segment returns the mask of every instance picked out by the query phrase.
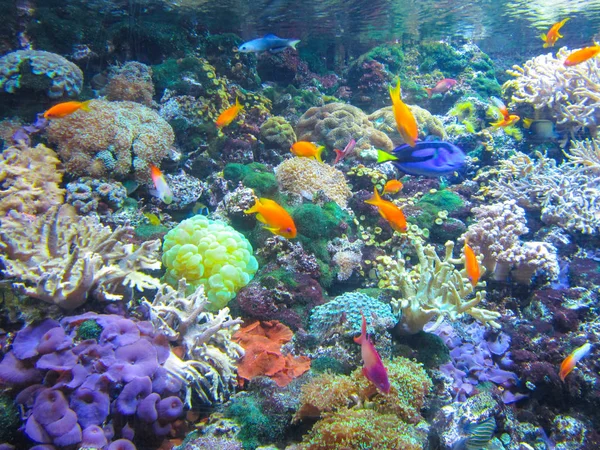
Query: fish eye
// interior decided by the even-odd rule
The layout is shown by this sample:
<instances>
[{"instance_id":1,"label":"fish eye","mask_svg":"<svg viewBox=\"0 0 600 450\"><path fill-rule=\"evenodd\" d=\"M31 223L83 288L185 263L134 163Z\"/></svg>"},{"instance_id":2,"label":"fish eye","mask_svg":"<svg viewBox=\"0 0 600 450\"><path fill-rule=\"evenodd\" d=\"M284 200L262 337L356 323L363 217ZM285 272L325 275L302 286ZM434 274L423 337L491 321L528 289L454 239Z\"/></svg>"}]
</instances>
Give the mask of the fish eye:
<instances>
[{"instance_id":1,"label":"fish eye","mask_svg":"<svg viewBox=\"0 0 600 450\"><path fill-rule=\"evenodd\" d=\"M286 231L289 232L293 231L292 230L291 227L288 227Z\"/></svg>"}]
</instances>

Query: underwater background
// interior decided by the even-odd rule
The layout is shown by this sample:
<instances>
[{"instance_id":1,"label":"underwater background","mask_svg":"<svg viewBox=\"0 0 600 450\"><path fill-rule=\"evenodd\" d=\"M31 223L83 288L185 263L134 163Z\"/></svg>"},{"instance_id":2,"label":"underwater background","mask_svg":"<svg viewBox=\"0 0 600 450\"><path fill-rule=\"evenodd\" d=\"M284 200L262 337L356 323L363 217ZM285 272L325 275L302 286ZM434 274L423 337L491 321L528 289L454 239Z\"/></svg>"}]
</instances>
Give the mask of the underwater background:
<instances>
[{"instance_id":1,"label":"underwater background","mask_svg":"<svg viewBox=\"0 0 600 450\"><path fill-rule=\"evenodd\" d=\"M163 0L144 1L0 0L0 387L0 450L389 449L467 450L600 449L599 297L600 275L600 137L600 1L247 1Z\"/></svg>"}]
</instances>

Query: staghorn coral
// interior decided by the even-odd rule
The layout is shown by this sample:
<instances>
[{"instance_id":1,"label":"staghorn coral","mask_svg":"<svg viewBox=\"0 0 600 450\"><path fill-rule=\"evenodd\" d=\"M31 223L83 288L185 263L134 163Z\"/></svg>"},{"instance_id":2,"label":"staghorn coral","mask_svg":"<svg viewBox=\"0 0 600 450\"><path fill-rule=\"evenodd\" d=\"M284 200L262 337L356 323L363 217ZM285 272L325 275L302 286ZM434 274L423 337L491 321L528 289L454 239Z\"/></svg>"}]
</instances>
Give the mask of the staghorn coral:
<instances>
[{"instance_id":1,"label":"staghorn coral","mask_svg":"<svg viewBox=\"0 0 600 450\"><path fill-rule=\"evenodd\" d=\"M324 142L331 149L343 149L351 139L356 139L356 150L365 150L373 147L389 151L393 149L392 140L382 132L376 129L369 120L366 114L354 106L342 103L330 103L321 107L313 107L307 110L300 118L296 127L296 133L299 140L318 142Z\"/></svg>"},{"instance_id":2,"label":"staghorn coral","mask_svg":"<svg viewBox=\"0 0 600 450\"><path fill-rule=\"evenodd\" d=\"M600 121L600 63L596 58L592 58L585 62L574 66L568 67L563 64L570 51L565 46L557 52L556 57L551 54L541 55L527 61L522 67L516 66L507 72L516 78L508 81L501 88L511 96L512 103L529 105L543 114L552 117L560 127L568 131L577 132L586 127L591 128L593 135Z\"/></svg>"},{"instance_id":3,"label":"staghorn coral","mask_svg":"<svg viewBox=\"0 0 600 450\"><path fill-rule=\"evenodd\" d=\"M203 403L221 402L229 398L236 384L236 361L245 354L243 348L232 340L232 336L238 329L243 320L231 318L227 306L215 314L205 311L209 301L204 293L204 286L198 286L195 292L186 296L187 286L185 279L180 279L177 291L166 284L162 284L151 303L143 298L142 303L146 306L148 315L156 330L160 331L170 340L183 348L183 355L181 359L172 353L165 363L165 367L172 373L176 373L180 379L190 380Z\"/></svg>"},{"instance_id":4,"label":"staghorn coral","mask_svg":"<svg viewBox=\"0 0 600 450\"><path fill-rule=\"evenodd\" d=\"M477 307L485 298L485 291L476 292L474 298L466 299L473 293L474 289L467 277L465 270L457 270L455 265L463 263L462 259L456 260L451 258L455 243L448 241L445 245L445 256L441 260L432 245L425 246L418 240L414 240L412 244L417 254L418 263L410 268L406 268L406 260L399 251L395 259L387 255L377 257L377 268L382 277L379 282L379 288L387 288L401 292L402 296L392 301L395 314L400 314L400 321L397 328L401 333L414 334L422 330L429 321L436 319L435 324L431 327L431 331L439 326L445 317L455 321L464 312L476 319L495 328L501 327L495 320L501 316L496 312Z\"/></svg>"},{"instance_id":5,"label":"staghorn coral","mask_svg":"<svg viewBox=\"0 0 600 450\"><path fill-rule=\"evenodd\" d=\"M130 101L137 102L149 107L153 106L154 87L152 79L152 69L147 65L134 61L130 61L122 66L111 67L109 77L108 83L106 87L106 99L112 101Z\"/></svg>"},{"instance_id":6,"label":"staghorn coral","mask_svg":"<svg viewBox=\"0 0 600 450\"><path fill-rule=\"evenodd\" d=\"M150 182L150 164L159 166L161 161L167 154L174 141L173 131L168 123L152 110L138 103L126 101L112 102L101 100L92 100L89 105L90 111L79 111L69 116L51 122L45 131L49 141L57 144L57 151L68 172L75 176L89 176L96 178L124 179L132 174L137 181Z\"/></svg>"},{"instance_id":7,"label":"staghorn coral","mask_svg":"<svg viewBox=\"0 0 600 450\"><path fill-rule=\"evenodd\" d=\"M90 295L101 300L127 300L131 297L133 288L140 290L159 287L159 280L140 272L145 269L159 269L158 251L161 243L157 240L144 242L136 251L131 243L126 243L133 237L133 229L129 227L119 227L113 231L91 217L78 217L68 213L68 208L55 206L44 214L34 218L24 213L12 213L2 219L0 235L0 259L5 266L4 275L17 278L16 286L29 296L58 306L63 309L72 310L84 304Z\"/></svg>"},{"instance_id":8,"label":"staghorn coral","mask_svg":"<svg viewBox=\"0 0 600 450\"><path fill-rule=\"evenodd\" d=\"M322 191L327 197L334 201L344 209L347 205L347 201L351 197L352 193L349 188L343 173L331 166L312 159L306 158L294 157L284 161L274 169L277 179L280 188L294 193L311 200L318 191Z\"/></svg>"},{"instance_id":9,"label":"staghorn coral","mask_svg":"<svg viewBox=\"0 0 600 450\"><path fill-rule=\"evenodd\" d=\"M437 136L441 140L446 140L447 136L442 123L438 118L425 109L415 105L408 105L415 118L419 129L419 136L422 139L428 136ZM392 141L395 146L404 144L404 141L398 132L392 106L388 106L375 111L368 116L369 121L374 124L374 127L387 135Z\"/></svg>"},{"instance_id":10,"label":"staghorn coral","mask_svg":"<svg viewBox=\"0 0 600 450\"><path fill-rule=\"evenodd\" d=\"M34 149L23 145L10 147L0 154L0 214L3 216L10 211L16 211L29 214L40 214L45 212L51 207L62 203L65 190L59 187L62 180L62 171L59 160L55 152L42 144L38 144Z\"/></svg>"},{"instance_id":11,"label":"staghorn coral","mask_svg":"<svg viewBox=\"0 0 600 450\"><path fill-rule=\"evenodd\" d=\"M525 211L517 205L515 200L499 203L473 208L472 212L475 216L476 222L470 226L463 236L476 253L483 255L483 264L487 271L492 272L495 279L500 280L506 280L510 274L514 280L522 284L529 284L533 276L537 274L545 276L549 281L558 277L559 269L555 246L551 244L540 242L531 242L521 243L520 237L529 231L526 225Z\"/></svg>"},{"instance_id":12,"label":"staghorn coral","mask_svg":"<svg viewBox=\"0 0 600 450\"><path fill-rule=\"evenodd\" d=\"M18 50L0 57L0 89L8 93L14 93L21 89L31 89L37 91L45 91L49 98L59 98L64 96L73 97L80 93L83 83L83 73L78 66L59 55L50 52L34 50Z\"/></svg>"}]
</instances>

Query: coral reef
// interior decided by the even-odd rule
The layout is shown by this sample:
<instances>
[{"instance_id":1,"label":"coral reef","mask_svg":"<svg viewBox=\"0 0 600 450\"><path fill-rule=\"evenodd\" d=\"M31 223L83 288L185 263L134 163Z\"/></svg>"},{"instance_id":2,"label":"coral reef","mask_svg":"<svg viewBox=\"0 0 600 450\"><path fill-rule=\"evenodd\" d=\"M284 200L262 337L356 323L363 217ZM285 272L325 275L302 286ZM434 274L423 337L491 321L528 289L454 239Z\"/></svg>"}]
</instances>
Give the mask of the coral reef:
<instances>
[{"instance_id":1,"label":"coral reef","mask_svg":"<svg viewBox=\"0 0 600 450\"><path fill-rule=\"evenodd\" d=\"M224 222L211 220L199 214L182 222L165 236L163 246L163 263L166 269L164 280L175 287L180 279L185 278L188 284L187 294L191 294L199 285L204 285L208 299L207 310L213 312L220 310L234 297L239 289L250 282L258 268L258 264L253 254L252 247L245 237Z\"/></svg>"},{"instance_id":2,"label":"coral reef","mask_svg":"<svg viewBox=\"0 0 600 450\"><path fill-rule=\"evenodd\" d=\"M508 81L502 86L504 90L515 104L525 104L531 106L545 118L553 118L561 129L577 133L587 127L594 133L600 121L600 115L598 105L598 92L600 88L600 64L595 57L580 64L572 66L564 66L564 61L571 52L564 47L559 50L555 56L551 53L535 57L527 61L522 67L513 66L513 70L507 71L516 78Z\"/></svg>"},{"instance_id":3,"label":"coral reef","mask_svg":"<svg viewBox=\"0 0 600 450\"><path fill-rule=\"evenodd\" d=\"M124 202L127 197L127 190L120 182L100 180L88 177L82 177L75 181L71 182L66 185L66 197L65 202L74 206L79 214L84 215L101 210L105 210L109 208L117 209L123 206Z\"/></svg>"},{"instance_id":4,"label":"coral reef","mask_svg":"<svg viewBox=\"0 0 600 450\"><path fill-rule=\"evenodd\" d=\"M419 263L408 269L400 251L396 258L381 256L377 258L380 275L379 288L387 288L400 292L403 296L392 302L394 312L400 315L400 321L396 329L402 334L413 334L421 331L428 322L435 319L435 323L429 330L433 330L440 325L445 317L455 321L463 313L469 314L480 322L499 328L500 326L496 321L501 315L497 312L477 307L485 298L485 291L476 291L474 299L467 299L474 290L466 275L465 270L459 271L455 264L461 264L463 258L456 260L451 257L455 244L449 240L445 245L445 256L441 260L432 245L425 246L418 240L414 240L412 244L417 254Z\"/></svg>"},{"instance_id":5,"label":"coral reef","mask_svg":"<svg viewBox=\"0 0 600 450\"><path fill-rule=\"evenodd\" d=\"M18 146L9 147L0 154L0 212L3 217L10 211L16 211L29 214L40 214L45 212L54 205L62 204L65 190L59 187L62 180L62 171L60 162L55 152L42 144L38 144L36 147Z\"/></svg>"},{"instance_id":6,"label":"coral reef","mask_svg":"<svg viewBox=\"0 0 600 450\"><path fill-rule=\"evenodd\" d=\"M21 89L30 89L36 91L44 91L49 98L72 97L77 96L81 91L83 83L83 74L79 67L58 54L35 50L19 50L0 57L0 89L7 93L14 93Z\"/></svg>"},{"instance_id":7,"label":"coral reef","mask_svg":"<svg viewBox=\"0 0 600 450\"><path fill-rule=\"evenodd\" d=\"M112 230L91 217L78 217L68 213L68 208L55 206L45 213L34 218L24 213L14 213L2 218L0 236L0 257L5 267L4 274L18 279L15 286L29 296L58 306L63 309L72 310L84 304L89 296L102 300L114 301L130 299L134 288L140 290L159 287L158 280L140 271L146 269L159 269L158 251L161 241L146 241L136 250L131 243L133 228L125 226Z\"/></svg>"},{"instance_id":8,"label":"coral reef","mask_svg":"<svg viewBox=\"0 0 600 450\"><path fill-rule=\"evenodd\" d=\"M110 101L131 101L139 103L149 107L153 106L154 87L152 79L152 69L147 65L134 61L130 61L121 66L117 66L111 67L107 85L105 89L106 93L106 99Z\"/></svg>"},{"instance_id":9,"label":"coral reef","mask_svg":"<svg viewBox=\"0 0 600 450\"><path fill-rule=\"evenodd\" d=\"M509 276L518 283L529 284L532 278L537 275L551 282L558 277L559 269L556 250L553 244L542 242L521 242L519 237L529 232L526 224L525 211L516 204L516 200L473 208L472 212L476 220L468 229L463 237L473 249L475 253L483 256L483 264L496 280L506 280Z\"/></svg>"},{"instance_id":10,"label":"coral reef","mask_svg":"<svg viewBox=\"0 0 600 450\"><path fill-rule=\"evenodd\" d=\"M324 106L310 108L300 118L296 126L296 134L299 140L323 143L331 149L343 149L351 139L355 139L357 150L369 149L373 147L388 151L393 150L393 145L389 137L374 127L365 113L356 107L342 103L330 103Z\"/></svg>"},{"instance_id":11,"label":"coral reef","mask_svg":"<svg viewBox=\"0 0 600 450\"><path fill-rule=\"evenodd\" d=\"M94 178L124 179L131 174L139 182L150 182L150 165L159 166L161 161L167 154L174 141L173 131L168 123L155 112L144 106L130 101L114 102L99 100L92 100L89 105L90 111L79 111L69 116L51 122L45 131L49 141L57 145L57 151L67 171L74 176L90 176Z\"/></svg>"},{"instance_id":12,"label":"coral reef","mask_svg":"<svg viewBox=\"0 0 600 450\"><path fill-rule=\"evenodd\" d=\"M280 189L295 193L306 199L313 200L314 196L320 191L324 193L326 197L334 201L343 208L346 208L348 199L352 194L347 184L343 173L327 164L308 158L294 157L284 161L274 169Z\"/></svg>"}]
</instances>

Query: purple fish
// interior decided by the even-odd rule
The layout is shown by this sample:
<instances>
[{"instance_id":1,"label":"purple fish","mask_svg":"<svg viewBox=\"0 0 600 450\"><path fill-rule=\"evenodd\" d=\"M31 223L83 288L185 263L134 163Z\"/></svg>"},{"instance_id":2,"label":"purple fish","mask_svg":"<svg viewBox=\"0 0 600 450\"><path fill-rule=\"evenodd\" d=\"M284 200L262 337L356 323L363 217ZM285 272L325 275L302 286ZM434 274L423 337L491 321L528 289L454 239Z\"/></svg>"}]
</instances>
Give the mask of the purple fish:
<instances>
[{"instance_id":1,"label":"purple fish","mask_svg":"<svg viewBox=\"0 0 600 450\"><path fill-rule=\"evenodd\" d=\"M363 313L361 310L362 322L362 333L359 337L355 337L354 341L361 345L361 353L364 364L362 371L366 378L370 381L382 392L386 394L390 392L390 383L388 378L387 371L380 357L372 342L369 340L366 329L366 321Z\"/></svg>"},{"instance_id":2,"label":"purple fish","mask_svg":"<svg viewBox=\"0 0 600 450\"><path fill-rule=\"evenodd\" d=\"M334 162L333 165L335 165L343 159L350 153L353 151L356 145L356 141L355 139L351 139L347 145L344 149L345 150L334 149L335 153L336 153L336 157Z\"/></svg>"},{"instance_id":3,"label":"purple fish","mask_svg":"<svg viewBox=\"0 0 600 450\"><path fill-rule=\"evenodd\" d=\"M461 169L465 163L465 154L460 148L448 142L440 141L418 141L414 147L404 144L394 149L391 154L378 149L378 163L390 161L399 169L407 174L416 175L421 175L429 177L437 177L449 175Z\"/></svg>"}]
</instances>

